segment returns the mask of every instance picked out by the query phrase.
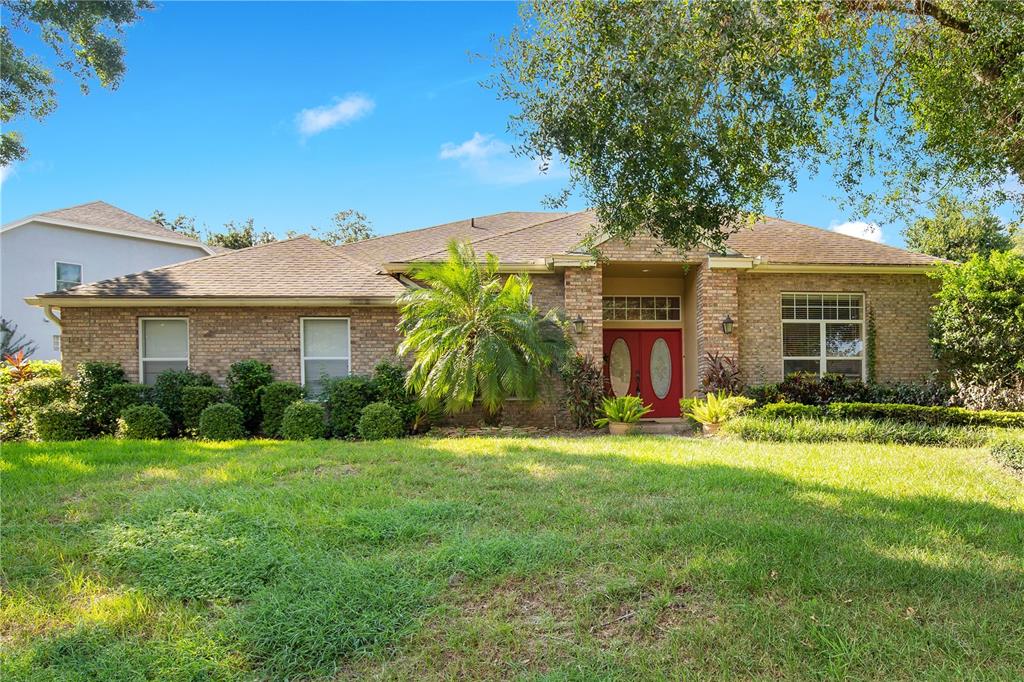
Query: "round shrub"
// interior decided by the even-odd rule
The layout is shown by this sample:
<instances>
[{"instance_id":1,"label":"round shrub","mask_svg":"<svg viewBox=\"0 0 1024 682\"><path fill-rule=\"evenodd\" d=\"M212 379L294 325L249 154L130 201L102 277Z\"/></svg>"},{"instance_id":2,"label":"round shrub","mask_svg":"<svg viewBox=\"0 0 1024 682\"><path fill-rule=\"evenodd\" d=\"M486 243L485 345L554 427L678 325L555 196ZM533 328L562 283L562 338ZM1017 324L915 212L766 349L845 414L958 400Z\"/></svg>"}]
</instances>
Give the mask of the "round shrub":
<instances>
[{"instance_id":1,"label":"round shrub","mask_svg":"<svg viewBox=\"0 0 1024 682\"><path fill-rule=\"evenodd\" d=\"M298 385L290 382L276 381L264 387L261 396L262 422L262 434L271 437L280 437L282 421L285 410L294 403L301 400L303 396L303 389Z\"/></svg>"},{"instance_id":2,"label":"round shrub","mask_svg":"<svg viewBox=\"0 0 1024 682\"><path fill-rule=\"evenodd\" d=\"M33 417L33 423L36 436L40 441L67 441L87 438L89 434L86 419L78 407L70 403L59 401L37 409Z\"/></svg>"},{"instance_id":3,"label":"round shrub","mask_svg":"<svg viewBox=\"0 0 1024 682\"><path fill-rule=\"evenodd\" d=\"M159 439L167 437L171 427L170 419L157 405L134 405L124 409L118 421L117 437L125 439Z\"/></svg>"},{"instance_id":4,"label":"round shrub","mask_svg":"<svg viewBox=\"0 0 1024 682\"><path fill-rule=\"evenodd\" d=\"M324 397L329 417L331 433L334 437L345 438L353 437L357 430L357 424L363 409L376 400L377 394L374 382L364 377L354 375L342 378L330 379L324 382Z\"/></svg>"},{"instance_id":5,"label":"round shrub","mask_svg":"<svg viewBox=\"0 0 1024 682\"><path fill-rule=\"evenodd\" d=\"M401 415L396 408L388 403L377 402L371 404L364 408L357 424L357 431L364 440L377 440L401 437L405 431Z\"/></svg>"},{"instance_id":6,"label":"round shrub","mask_svg":"<svg viewBox=\"0 0 1024 682\"><path fill-rule=\"evenodd\" d=\"M231 440L244 439L247 435L244 425L244 416L239 408L229 403L219 403L208 406L201 414L199 424L199 436L206 440Z\"/></svg>"},{"instance_id":7,"label":"round shrub","mask_svg":"<svg viewBox=\"0 0 1024 682\"><path fill-rule=\"evenodd\" d=\"M181 390L182 422L184 432L191 436L197 435L199 428L199 423L202 412L209 406L217 403L224 402L226 394L222 388L215 386L187 386Z\"/></svg>"},{"instance_id":8,"label":"round shrub","mask_svg":"<svg viewBox=\"0 0 1024 682\"><path fill-rule=\"evenodd\" d=\"M133 406L150 404L154 403L154 391L152 386L130 383L112 385L108 391L108 399L111 405L112 412L119 416L128 408Z\"/></svg>"},{"instance_id":9,"label":"round shrub","mask_svg":"<svg viewBox=\"0 0 1024 682\"><path fill-rule=\"evenodd\" d=\"M325 411L321 404L299 400L292 403L284 411L280 428L281 436L288 440L306 440L323 438L326 430Z\"/></svg>"},{"instance_id":10,"label":"round shrub","mask_svg":"<svg viewBox=\"0 0 1024 682\"><path fill-rule=\"evenodd\" d=\"M214 382L210 376L204 373L198 373L187 370L167 370L157 376L154 386L154 396L155 402L168 416L171 420L173 436L179 434L184 428L183 396L185 388L193 386L213 386Z\"/></svg>"},{"instance_id":11,"label":"round shrub","mask_svg":"<svg viewBox=\"0 0 1024 682\"><path fill-rule=\"evenodd\" d=\"M68 401L71 397L71 382L63 378L56 378L41 377L30 379L17 387L18 401L23 407L30 409L36 409L57 401Z\"/></svg>"}]
</instances>

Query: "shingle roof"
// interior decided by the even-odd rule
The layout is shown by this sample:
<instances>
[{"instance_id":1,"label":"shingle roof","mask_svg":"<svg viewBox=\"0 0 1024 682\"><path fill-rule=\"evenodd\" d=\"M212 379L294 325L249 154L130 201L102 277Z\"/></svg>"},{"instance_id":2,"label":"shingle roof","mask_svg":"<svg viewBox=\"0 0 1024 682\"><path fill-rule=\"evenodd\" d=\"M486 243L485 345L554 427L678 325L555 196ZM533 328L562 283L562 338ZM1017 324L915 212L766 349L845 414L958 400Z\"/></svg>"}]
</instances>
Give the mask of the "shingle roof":
<instances>
[{"instance_id":1,"label":"shingle roof","mask_svg":"<svg viewBox=\"0 0 1024 682\"><path fill-rule=\"evenodd\" d=\"M191 242L199 246L205 246L199 241L188 237L112 205L102 201L95 201L75 206L41 213L31 216L35 219L51 219L76 223L90 226L111 228L137 234L142 236Z\"/></svg>"},{"instance_id":2,"label":"shingle roof","mask_svg":"<svg viewBox=\"0 0 1024 682\"><path fill-rule=\"evenodd\" d=\"M561 212L506 212L378 237L336 247L340 252L369 264L379 265L388 262L404 262L446 250L447 245L452 239L474 241L503 234L531 226L549 222L557 218L572 214Z\"/></svg>"},{"instance_id":3,"label":"shingle roof","mask_svg":"<svg viewBox=\"0 0 1024 682\"><path fill-rule=\"evenodd\" d=\"M375 269L341 254L336 249L304 235L296 238L205 257L42 295L47 298L99 297L290 298L329 298L392 297L404 291L404 287L391 277L377 274Z\"/></svg>"}]
</instances>

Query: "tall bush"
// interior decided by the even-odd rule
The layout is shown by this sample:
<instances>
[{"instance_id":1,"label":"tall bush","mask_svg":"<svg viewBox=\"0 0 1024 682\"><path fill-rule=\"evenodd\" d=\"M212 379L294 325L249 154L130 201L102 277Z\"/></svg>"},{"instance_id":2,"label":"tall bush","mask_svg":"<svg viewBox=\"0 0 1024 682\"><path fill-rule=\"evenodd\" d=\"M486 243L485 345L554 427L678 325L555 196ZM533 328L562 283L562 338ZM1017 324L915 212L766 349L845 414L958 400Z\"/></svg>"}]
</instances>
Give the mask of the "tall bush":
<instances>
[{"instance_id":1,"label":"tall bush","mask_svg":"<svg viewBox=\"0 0 1024 682\"><path fill-rule=\"evenodd\" d=\"M184 390L189 387L200 386L214 386L214 382L210 376L204 373L198 373L187 370L167 370L157 376L154 386L154 399L157 406L161 408L171 421L171 435L180 435L185 429L183 402Z\"/></svg>"},{"instance_id":2,"label":"tall bush","mask_svg":"<svg viewBox=\"0 0 1024 682\"><path fill-rule=\"evenodd\" d=\"M231 365L227 377L228 401L240 409L244 417L244 423L247 431L252 434L258 433L262 419L261 408L261 392L263 388L273 382L272 368L269 364L252 359L237 362Z\"/></svg>"},{"instance_id":3,"label":"tall bush","mask_svg":"<svg viewBox=\"0 0 1024 682\"><path fill-rule=\"evenodd\" d=\"M1024 376L1024 256L1009 252L994 252L985 257L976 255L965 263L940 266L934 276L941 281L931 327L931 336L935 353L942 366L962 381L985 385L1006 383L1010 378Z\"/></svg>"},{"instance_id":4,"label":"tall bush","mask_svg":"<svg viewBox=\"0 0 1024 682\"><path fill-rule=\"evenodd\" d=\"M211 405L225 401L226 393L222 387L202 385L200 386L187 386L183 388L181 393L182 401L182 429L184 434L194 437L198 435L200 417L204 410Z\"/></svg>"},{"instance_id":5,"label":"tall bush","mask_svg":"<svg viewBox=\"0 0 1024 682\"><path fill-rule=\"evenodd\" d=\"M87 362L79 365L76 386L77 400L81 408L81 413L88 429L94 433L113 433L118 415L115 410L119 407L111 402L111 388L116 385L127 383L126 375L120 364L105 362Z\"/></svg>"},{"instance_id":6,"label":"tall bush","mask_svg":"<svg viewBox=\"0 0 1024 682\"><path fill-rule=\"evenodd\" d=\"M398 362L386 361L381 361L374 368L373 382L376 389L377 400L389 403L398 410L403 422L405 430L411 429L420 411L415 394L408 389L407 382L407 368Z\"/></svg>"},{"instance_id":7,"label":"tall bush","mask_svg":"<svg viewBox=\"0 0 1024 682\"><path fill-rule=\"evenodd\" d=\"M565 392L564 404L577 429L590 429L598 418L604 396L604 379L602 370L591 357L576 353L569 358L560 370Z\"/></svg>"},{"instance_id":8,"label":"tall bush","mask_svg":"<svg viewBox=\"0 0 1024 682\"><path fill-rule=\"evenodd\" d=\"M269 437L280 437L282 420L286 409L292 404L302 399L304 393L302 387L291 382L277 381L269 384L262 389L261 402L262 421L261 425L262 433Z\"/></svg>"},{"instance_id":9,"label":"tall bush","mask_svg":"<svg viewBox=\"0 0 1024 682\"><path fill-rule=\"evenodd\" d=\"M324 393L330 432L334 437L350 438L356 435L356 428L362 410L377 399L376 386L373 381L364 377L352 375L348 377L326 380L324 384Z\"/></svg>"}]
</instances>

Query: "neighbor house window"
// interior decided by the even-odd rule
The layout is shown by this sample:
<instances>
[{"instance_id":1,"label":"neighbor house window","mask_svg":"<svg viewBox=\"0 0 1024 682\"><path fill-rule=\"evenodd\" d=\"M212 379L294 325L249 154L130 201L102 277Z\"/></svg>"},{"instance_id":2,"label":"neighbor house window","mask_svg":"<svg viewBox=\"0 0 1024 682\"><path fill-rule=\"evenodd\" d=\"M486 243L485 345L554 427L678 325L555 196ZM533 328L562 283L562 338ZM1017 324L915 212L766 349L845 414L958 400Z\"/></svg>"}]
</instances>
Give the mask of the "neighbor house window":
<instances>
[{"instance_id":1,"label":"neighbor house window","mask_svg":"<svg viewBox=\"0 0 1024 682\"><path fill-rule=\"evenodd\" d=\"M350 372L350 331L348 318L322 318L302 318L301 323L301 345L302 381L310 396L317 396L323 391L323 378L335 378L348 376Z\"/></svg>"},{"instance_id":2,"label":"neighbor house window","mask_svg":"<svg viewBox=\"0 0 1024 682\"><path fill-rule=\"evenodd\" d=\"M55 290L60 291L78 285L82 283L82 266L78 264L62 262L56 262L56 283Z\"/></svg>"},{"instance_id":3,"label":"neighbor house window","mask_svg":"<svg viewBox=\"0 0 1024 682\"><path fill-rule=\"evenodd\" d=\"M864 379L864 307L862 294L784 293L782 297L783 365L784 376L794 372L809 372L817 374L832 373L842 374L852 379Z\"/></svg>"},{"instance_id":4,"label":"neighbor house window","mask_svg":"<svg viewBox=\"0 0 1024 682\"><path fill-rule=\"evenodd\" d=\"M139 341L140 345L140 375L144 384L154 384L158 375L169 370L188 370L189 360L188 320L184 318L141 318L140 323Z\"/></svg>"},{"instance_id":5,"label":"neighbor house window","mask_svg":"<svg viewBox=\"0 0 1024 682\"><path fill-rule=\"evenodd\" d=\"M603 320L680 321L681 302L679 296L603 296Z\"/></svg>"}]
</instances>

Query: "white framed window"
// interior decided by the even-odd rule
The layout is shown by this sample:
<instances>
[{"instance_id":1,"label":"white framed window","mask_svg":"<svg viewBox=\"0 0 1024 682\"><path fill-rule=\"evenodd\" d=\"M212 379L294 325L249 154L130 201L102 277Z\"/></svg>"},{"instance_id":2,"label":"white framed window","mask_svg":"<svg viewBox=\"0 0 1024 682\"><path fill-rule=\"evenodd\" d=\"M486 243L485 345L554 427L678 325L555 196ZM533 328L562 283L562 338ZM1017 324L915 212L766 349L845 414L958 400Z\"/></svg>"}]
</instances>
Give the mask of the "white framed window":
<instances>
[{"instance_id":1,"label":"white framed window","mask_svg":"<svg viewBox=\"0 0 1024 682\"><path fill-rule=\"evenodd\" d=\"M796 292L781 294L783 378L793 372L809 372L821 375L828 373L841 374L851 379L864 380L865 368L864 357L864 294L836 293L809 293Z\"/></svg>"},{"instance_id":2,"label":"white framed window","mask_svg":"<svg viewBox=\"0 0 1024 682\"><path fill-rule=\"evenodd\" d=\"M53 350L59 352L61 351L61 335L57 334L52 335L52 342Z\"/></svg>"},{"instance_id":3,"label":"white framed window","mask_svg":"<svg viewBox=\"0 0 1024 682\"><path fill-rule=\"evenodd\" d=\"M301 373L302 385L306 387L308 395L314 397L319 395L323 388L322 378L335 378L348 376L351 372L350 319L342 317L305 317L300 319Z\"/></svg>"},{"instance_id":4,"label":"white framed window","mask_svg":"<svg viewBox=\"0 0 1024 682\"><path fill-rule=\"evenodd\" d=\"M189 325L188 318L157 318L139 318L139 375L142 383L152 385L160 373L170 370L187 370L189 365Z\"/></svg>"},{"instance_id":5,"label":"white framed window","mask_svg":"<svg viewBox=\"0 0 1024 682\"><path fill-rule=\"evenodd\" d=\"M60 291L83 283L83 267L81 264L57 261L55 264L55 290Z\"/></svg>"},{"instance_id":6,"label":"white framed window","mask_svg":"<svg viewBox=\"0 0 1024 682\"><path fill-rule=\"evenodd\" d=\"M610 320L675 321L679 321L681 313L681 296L621 296L611 295L603 297L603 320Z\"/></svg>"}]
</instances>

